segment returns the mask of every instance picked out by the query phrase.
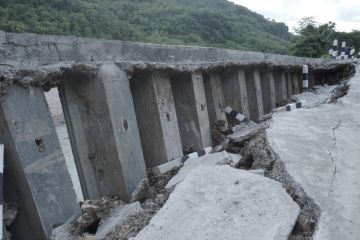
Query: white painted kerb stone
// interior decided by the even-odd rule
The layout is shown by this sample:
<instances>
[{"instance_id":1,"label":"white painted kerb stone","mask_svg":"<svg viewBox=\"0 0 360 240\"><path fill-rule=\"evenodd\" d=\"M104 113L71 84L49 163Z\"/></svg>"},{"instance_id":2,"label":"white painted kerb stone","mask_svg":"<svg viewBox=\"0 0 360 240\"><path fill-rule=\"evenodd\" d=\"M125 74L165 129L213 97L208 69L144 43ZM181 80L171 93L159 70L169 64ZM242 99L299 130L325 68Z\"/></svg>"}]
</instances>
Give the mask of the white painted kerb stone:
<instances>
[{"instance_id":1,"label":"white painted kerb stone","mask_svg":"<svg viewBox=\"0 0 360 240\"><path fill-rule=\"evenodd\" d=\"M148 240L152 239L161 240L217 240L221 239L234 240L286 240L292 230L299 212L299 207L286 192L279 183L270 179L226 166L207 166L196 168L189 173L183 182L178 185L162 209L152 219L149 225L138 234L135 240Z\"/></svg>"}]
</instances>

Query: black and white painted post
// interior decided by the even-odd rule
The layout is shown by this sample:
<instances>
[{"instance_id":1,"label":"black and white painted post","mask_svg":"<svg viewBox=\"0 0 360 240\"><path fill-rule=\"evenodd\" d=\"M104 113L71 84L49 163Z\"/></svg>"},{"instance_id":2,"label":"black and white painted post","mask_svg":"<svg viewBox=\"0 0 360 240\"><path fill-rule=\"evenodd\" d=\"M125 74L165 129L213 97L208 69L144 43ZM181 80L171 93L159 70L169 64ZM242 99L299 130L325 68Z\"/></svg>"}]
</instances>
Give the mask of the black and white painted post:
<instances>
[{"instance_id":1,"label":"black and white painted post","mask_svg":"<svg viewBox=\"0 0 360 240\"><path fill-rule=\"evenodd\" d=\"M226 114L227 114L232 118L236 119L237 120L241 123L249 123L250 121L250 119L249 119L245 116L231 108L232 107L227 106L225 109Z\"/></svg>"},{"instance_id":2,"label":"black and white painted post","mask_svg":"<svg viewBox=\"0 0 360 240\"><path fill-rule=\"evenodd\" d=\"M356 57L354 56L356 51L355 48L352 48L350 51L350 58L353 59Z\"/></svg>"},{"instance_id":3,"label":"black and white painted post","mask_svg":"<svg viewBox=\"0 0 360 240\"><path fill-rule=\"evenodd\" d=\"M345 60L346 58L346 42L342 42L341 52L340 59Z\"/></svg>"},{"instance_id":4,"label":"black and white painted post","mask_svg":"<svg viewBox=\"0 0 360 240\"><path fill-rule=\"evenodd\" d=\"M181 158L180 159L181 163L185 163L187 160L192 159L198 158L206 155L210 153L211 153L212 149L212 147L209 147L205 148L196 152L186 155Z\"/></svg>"},{"instance_id":5,"label":"black and white painted post","mask_svg":"<svg viewBox=\"0 0 360 240\"><path fill-rule=\"evenodd\" d=\"M273 112L277 112L292 111L303 108L305 106L306 100L300 100L302 101L293 102L295 103L288 104L284 106L274 109Z\"/></svg>"},{"instance_id":6,"label":"black and white painted post","mask_svg":"<svg viewBox=\"0 0 360 240\"><path fill-rule=\"evenodd\" d=\"M158 175L166 173L175 168L182 166L187 160L198 158L207 155L211 153L213 149L212 147L207 147L203 149L198 151L184 156L155 167L152 168L151 171L153 174Z\"/></svg>"},{"instance_id":7,"label":"black and white painted post","mask_svg":"<svg viewBox=\"0 0 360 240\"><path fill-rule=\"evenodd\" d=\"M330 51L330 55L332 55L332 58L336 59L336 58L338 54L338 41L336 38L333 42L333 45L331 50Z\"/></svg>"},{"instance_id":8,"label":"black and white painted post","mask_svg":"<svg viewBox=\"0 0 360 240\"><path fill-rule=\"evenodd\" d=\"M4 145L0 144L0 240L3 239L3 219L3 205L4 203L3 198L4 200L3 191L3 186L4 188L3 182L3 178L4 160Z\"/></svg>"},{"instance_id":9,"label":"black and white painted post","mask_svg":"<svg viewBox=\"0 0 360 240\"><path fill-rule=\"evenodd\" d=\"M286 106L286 111L292 111L298 109L303 108L304 105L306 101L304 100L300 101L294 103L288 104Z\"/></svg>"},{"instance_id":10,"label":"black and white painted post","mask_svg":"<svg viewBox=\"0 0 360 240\"><path fill-rule=\"evenodd\" d=\"M309 88L309 70L308 65L303 65L303 69L302 73L303 72L302 76L303 78L303 89L306 90Z\"/></svg>"}]
</instances>

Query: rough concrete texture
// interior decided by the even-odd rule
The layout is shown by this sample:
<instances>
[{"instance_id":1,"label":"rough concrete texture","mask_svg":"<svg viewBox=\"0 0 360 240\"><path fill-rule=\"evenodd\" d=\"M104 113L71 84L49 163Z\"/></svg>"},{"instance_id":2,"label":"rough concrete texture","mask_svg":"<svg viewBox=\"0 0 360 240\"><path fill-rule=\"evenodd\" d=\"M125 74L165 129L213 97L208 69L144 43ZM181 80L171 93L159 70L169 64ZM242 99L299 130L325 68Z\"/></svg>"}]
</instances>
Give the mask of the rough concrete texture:
<instances>
[{"instance_id":1,"label":"rough concrete texture","mask_svg":"<svg viewBox=\"0 0 360 240\"><path fill-rule=\"evenodd\" d=\"M17 203L20 209L12 227L11 232L15 239L46 239L55 225L62 224L77 215L80 211L77 202L75 193L59 142L43 92L38 88L25 89L18 86L12 86L7 95L0 98L0 140L5 146L5 182L4 187L5 201Z\"/></svg>"},{"instance_id":2,"label":"rough concrete texture","mask_svg":"<svg viewBox=\"0 0 360 240\"><path fill-rule=\"evenodd\" d=\"M107 234L109 234L114 228L123 224L126 219L127 218L131 215L135 214L141 211L142 210L141 206L139 202L136 202L131 204L120 206L115 209L114 209L109 217L104 219L100 224L95 235L95 238L99 240L104 239L106 239Z\"/></svg>"},{"instance_id":3,"label":"rough concrete texture","mask_svg":"<svg viewBox=\"0 0 360 240\"><path fill-rule=\"evenodd\" d=\"M224 239L232 240L271 239L278 240L287 239L294 225L297 216L299 212L299 208L282 187L280 183L261 176L232 168L228 166L208 166L197 168L190 172L183 182L177 186L162 209L154 216L149 225L138 234L135 240L155 239L160 240L170 239L174 240L185 239L213 240Z\"/></svg>"},{"instance_id":4,"label":"rough concrete texture","mask_svg":"<svg viewBox=\"0 0 360 240\"><path fill-rule=\"evenodd\" d=\"M143 62L153 62L153 63L166 62L172 64L180 62L190 65L194 63L225 62L237 62L244 65L249 64L269 63L274 65L293 66L299 67L306 63L312 66L317 66L336 63L341 61L306 58L279 55L275 54L267 54L256 52L248 52L233 50L199 47L175 46L156 44L150 44L108 40L95 39L48 35L44 35L27 33L23 34L11 33L6 33L0 30L0 63L5 64L14 64L23 66L28 65L32 66L49 64L61 61L120 61Z\"/></svg>"},{"instance_id":5,"label":"rough concrete texture","mask_svg":"<svg viewBox=\"0 0 360 240\"><path fill-rule=\"evenodd\" d=\"M314 90L302 92L301 94L292 96L294 100L296 100L300 101L305 100L305 102L303 108L312 108L328 102L330 101L330 97L331 97L330 93L336 88L336 85L330 86L325 84L324 86L314 86Z\"/></svg>"},{"instance_id":6,"label":"rough concrete texture","mask_svg":"<svg viewBox=\"0 0 360 240\"><path fill-rule=\"evenodd\" d=\"M336 240L343 239L352 240L359 239L360 233L360 191L359 187L360 179L359 175L360 167L359 161L360 151L358 144L360 140L360 123L360 76L358 72L355 77L350 80L350 90L346 96L338 100L337 104L324 104L314 108L274 114L271 126L267 131L271 145L285 164L287 171L302 187L309 197L313 199L320 207L321 215L314 238L316 240Z\"/></svg>"},{"instance_id":7,"label":"rough concrete texture","mask_svg":"<svg viewBox=\"0 0 360 240\"><path fill-rule=\"evenodd\" d=\"M129 200L131 194L137 185L146 175L145 165L131 93L127 75L113 63L106 63L98 67L94 75L86 76L74 76L65 80L63 85L59 90L71 141L75 160L83 192L86 199L94 199L104 196L119 196L124 200Z\"/></svg>"},{"instance_id":8,"label":"rough concrete texture","mask_svg":"<svg viewBox=\"0 0 360 240\"><path fill-rule=\"evenodd\" d=\"M264 127L263 125L254 123L255 122L252 122L248 123L242 123L238 125L236 125L233 129L233 133L229 135L225 136L234 142L240 143L241 142L248 140L261 129L265 128Z\"/></svg>"},{"instance_id":9,"label":"rough concrete texture","mask_svg":"<svg viewBox=\"0 0 360 240\"><path fill-rule=\"evenodd\" d=\"M176 175L170 180L166 186L166 189L170 189L172 188L184 180L191 170L192 170L200 166L210 166L220 164L230 164L231 159L227 152L223 151L224 152L214 153L197 158L187 160L184 165L179 171L177 175Z\"/></svg>"}]
</instances>

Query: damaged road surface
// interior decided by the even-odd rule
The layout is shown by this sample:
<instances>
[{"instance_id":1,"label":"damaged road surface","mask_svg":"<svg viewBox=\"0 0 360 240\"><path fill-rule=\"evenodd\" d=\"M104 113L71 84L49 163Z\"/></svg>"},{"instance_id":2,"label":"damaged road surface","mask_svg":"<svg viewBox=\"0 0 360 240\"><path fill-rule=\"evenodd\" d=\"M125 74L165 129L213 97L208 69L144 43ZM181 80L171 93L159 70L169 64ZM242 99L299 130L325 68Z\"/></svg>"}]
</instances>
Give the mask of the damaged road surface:
<instances>
[{"instance_id":1,"label":"damaged road surface","mask_svg":"<svg viewBox=\"0 0 360 240\"><path fill-rule=\"evenodd\" d=\"M360 149L359 145L360 139L360 76L359 72L349 81L350 87L347 95L338 99L336 104L322 104L314 108L297 110L292 112L283 112L274 114L267 132L270 145L284 163L286 170L303 189L307 194L319 207L319 217L313 238L317 240L360 240Z\"/></svg>"},{"instance_id":2,"label":"damaged road surface","mask_svg":"<svg viewBox=\"0 0 360 240\"><path fill-rule=\"evenodd\" d=\"M162 240L181 240L185 239L200 240L217 240L221 239L236 240L257 240L261 239L272 240L283 240L287 239L293 228L299 212L299 207L286 192L280 183L265 177L242 170L235 169L227 165L221 166L204 166L198 167L189 172L185 179L177 185L175 189L164 206L151 220L148 226L141 231L134 240L147 240L151 239Z\"/></svg>"}]
</instances>

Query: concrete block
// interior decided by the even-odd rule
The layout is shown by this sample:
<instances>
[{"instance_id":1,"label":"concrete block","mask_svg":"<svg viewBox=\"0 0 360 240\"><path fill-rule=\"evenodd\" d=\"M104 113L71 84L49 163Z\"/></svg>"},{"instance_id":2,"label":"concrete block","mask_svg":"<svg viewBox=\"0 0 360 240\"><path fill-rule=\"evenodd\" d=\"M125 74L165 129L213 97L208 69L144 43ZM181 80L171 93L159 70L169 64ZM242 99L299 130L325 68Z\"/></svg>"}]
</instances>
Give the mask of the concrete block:
<instances>
[{"instance_id":1,"label":"concrete block","mask_svg":"<svg viewBox=\"0 0 360 240\"><path fill-rule=\"evenodd\" d=\"M286 73L286 77L287 89L287 98L290 99L292 98L293 91L292 86L292 74L290 73Z\"/></svg>"},{"instance_id":2,"label":"concrete block","mask_svg":"<svg viewBox=\"0 0 360 240\"><path fill-rule=\"evenodd\" d=\"M267 77L269 81L270 88L271 102L271 109L275 109L276 107L276 94L275 83L274 74L272 72L268 72L268 76Z\"/></svg>"},{"instance_id":3,"label":"concrete block","mask_svg":"<svg viewBox=\"0 0 360 240\"><path fill-rule=\"evenodd\" d=\"M137 235L133 240L147 240L151 239L162 240L182 240L186 239L199 240L217 240L221 239L234 240L287 240L293 228L300 210L298 206L286 192L280 183L262 176L226 166L207 166L194 169L175 189L164 206L151 220L148 226Z\"/></svg>"},{"instance_id":4,"label":"concrete block","mask_svg":"<svg viewBox=\"0 0 360 240\"><path fill-rule=\"evenodd\" d=\"M254 121L258 121L257 120L260 116L264 115L263 105L262 94L261 88L260 75L259 71L256 69L252 71L246 71L246 78L247 92L249 107L250 119Z\"/></svg>"},{"instance_id":5,"label":"concrete block","mask_svg":"<svg viewBox=\"0 0 360 240\"><path fill-rule=\"evenodd\" d=\"M146 176L146 172L135 113L127 75L114 64L108 63L101 65L94 76L76 76L76 81L72 78L66 79L59 90L70 137L76 165L78 170L83 192L85 199L94 199L104 196L119 196L124 200L128 200L139 182Z\"/></svg>"},{"instance_id":6,"label":"concrete block","mask_svg":"<svg viewBox=\"0 0 360 240\"><path fill-rule=\"evenodd\" d=\"M201 72L195 72L191 73L183 73L171 74L171 84L177 116L183 149L190 150L199 150L205 147L212 145L211 138L210 125L203 81Z\"/></svg>"},{"instance_id":7,"label":"concrete block","mask_svg":"<svg viewBox=\"0 0 360 240\"><path fill-rule=\"evenodd\" d=\"M185 179L186 177L192 170L201 166L211 166L219 164L229 164L232 160L228 154L228 153L224 151L222 152L214 153L197 158L191 159L189 159L175 176L170 180L166 186L166 189L170 189L174 187Z\"/></svg>"},{"instance_id":8,"label":"concrete block","mask_svg":"<svg viewBox=\"0 0 360 240\"><path fill-rule=\"evenodd\" d=\"M168 73L155 71L157 72L142 72L132 76L131 87L139 128L142 146L147 167L151 168L182 156L182 146L174 100Z\"/></svg>"},{"instance_id":9,"label":"concrete block","mask_svg":"<svg viewBox=\"0 0 360 240\"><path fill-rule=\"evenodd\" d=\"M3 174L4 166L4 145L0 144L0 219L3 219L3 215L4 203L3 198L4 200L4 192L3 194L4 184ZM3 226L3 221L1 221L0 224L0 239L4 238L3 237L3 231L4 227Z\"/></svg>"},{"instance_id":10,"label":"concrete block","mask_svg":"<svg viewBox=\"0 0 360 240\"><path fill-rule=\"evenodd\" d=\"M107 234L109 233L117 227L123 225L126 219L130 216L140 212L142 210L141 206L139 202L137 202L130 204L126 205L122 205L116 208L111 212L110 216L104 219L100 224L95 235L95 239L100 240L106 239Z\"/></svg>"},{"instance_id":11,"label":"concrete block","mask_svg":"<svg viewBox=\"0 0 360 240\"><path fill-rule=\"evenodd\" d=\"M270 91L272 90L271 87L270 75L273 75L268 72L260 72L260 78L261 88L263 107L263 115L266 114L271 113L273 108L272 105L273 100L272 98L274 97L275 99L275 90L274 92ZM275 100L274 103L275 105Z\"/></svg>"},{"instance_id":12,"label":"concrete block","mask_svg":"<svg viewBox=\"0 0 360 240\"><path fill-rule=\"evenodd\" d=\"M281 99L282 101L286 101L288 99L287 96L287 91L286 76L285 72L282 72L281 75Z\"/></svg>"},{"instance_id":13,"label":"concrete block","mask_svg":"<svg viewBox=\"0 0 360 240\"><path fill-rule=\"evenodd\" d=\"M248 140L260 130L264 128L264 126L260 124L257 124L253 122L249 122L251 123L241 123L240 125L236 125L233 129L234 132L232 134L225 136L234 142L239 143Z\"/></svg>"},{"instance_id":14,"label":"concrete block","mask_svg":"<svg viewBox=\"0 0 360 240\"><path fill-rule=\"evenodd\" d=\"M5 146L5 201L16 203L19 207L17 216L11 227L11 233L14 239L39 240L47 239L54 226L64 223L81 213L77 201L76 196L65 161L43 91L39 88L31 87L25 88L14 85L7 89L7 94L1 97L0 106L0 140Z\"/></svg>"},{"instance_id":15,"label":"concrete block","mask_svg":"<svg viewBox=\"0 0 360 240\"><path fill-rule=\"evenodd\" d=\"M293 94L297 95L298 93L299 95L299 84L298 75L297 73L293 73L292 78L292 84Z\"/></svg>"},{"instance_id":16,"label":"concrete block","mask_svg":"<svg viewBox=\"0 0 360 240\"><path fill-rule=\"evenodd\" d=\"M244 115L249 118L249 111L247 95L246 82L245 74L244 70L235 70L231 71L225 72L224 76L222 80L226 105L238 110L239 111Z\"/></svg>"},{"instance_id":17,"label":"concrete block","mask_svg":"<svg viewBox=\"0 0 360 240\"><path fill-rule=\"evenodd\" d=\"M208 104L208 108L210 124L212 124L216 121L219 120L223 120L227 123L226 115L224 110L226 106L225 101L224 92L221 80L219 73L210 73L210 74L206 76L204 80L204 84L206 96L206 100Z\"/></svg>"}]
</instances>

